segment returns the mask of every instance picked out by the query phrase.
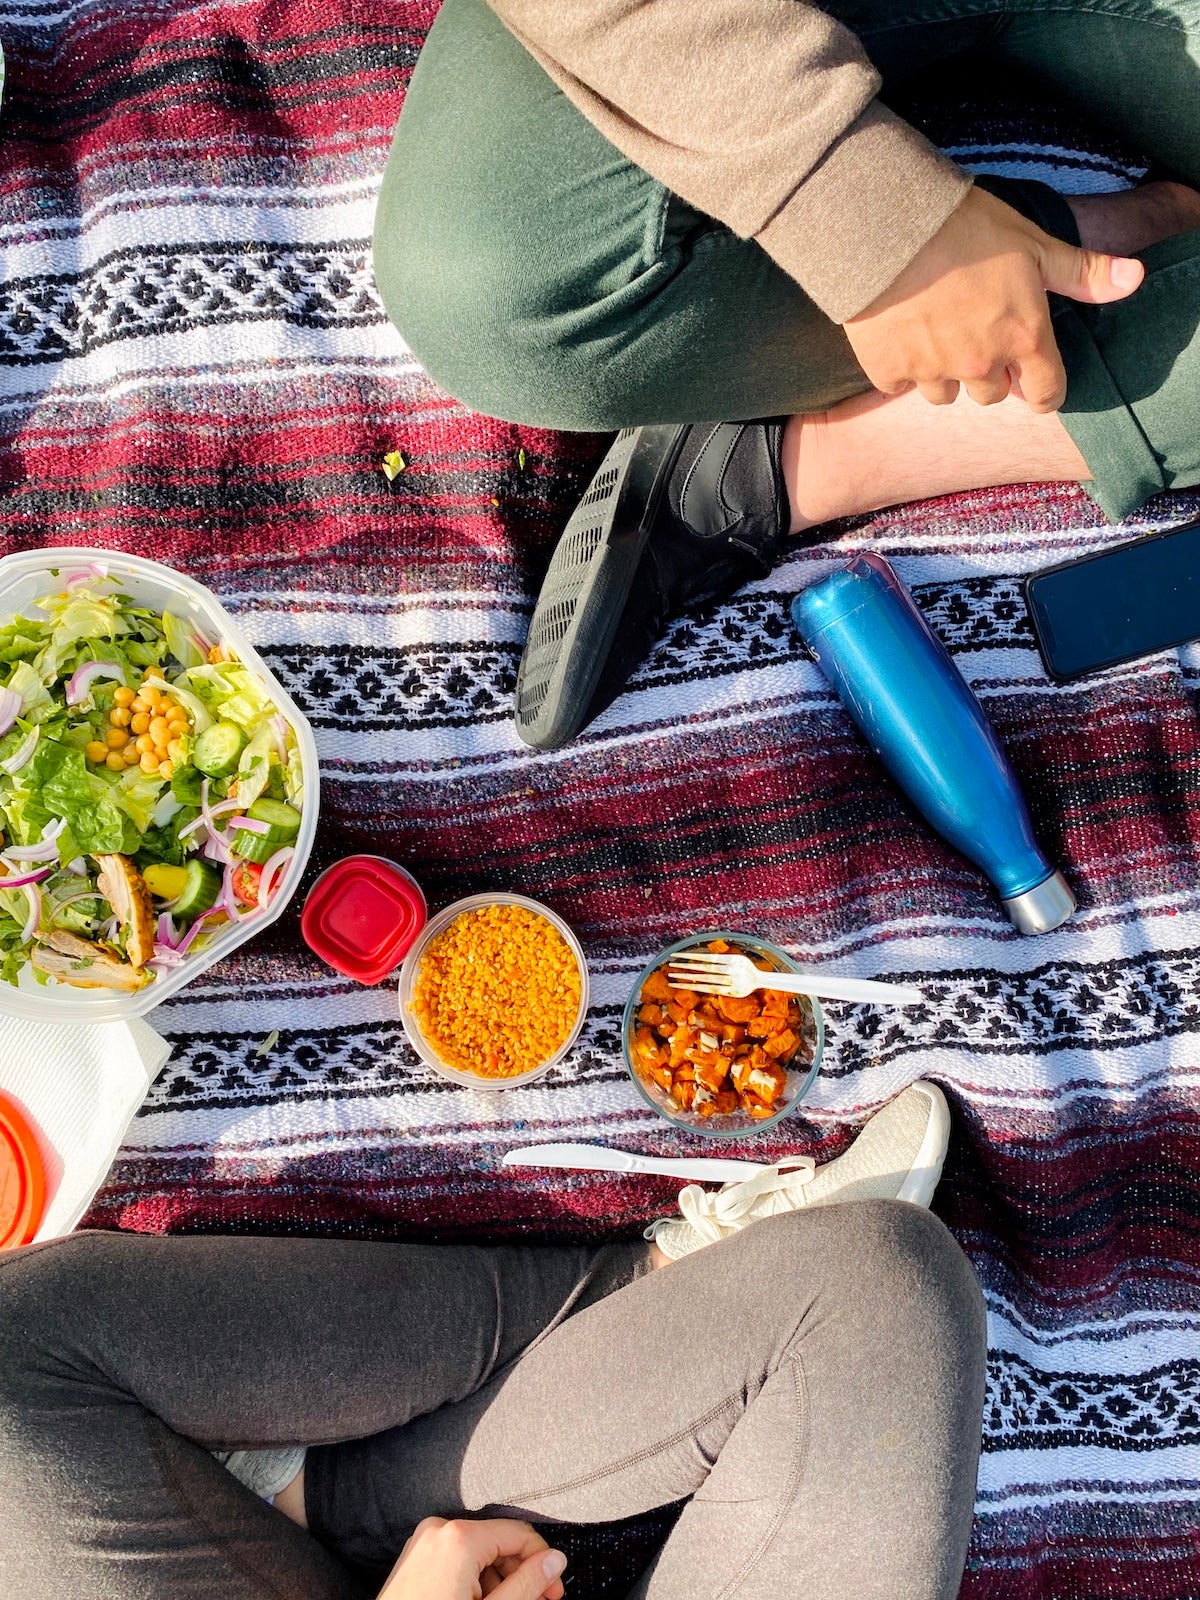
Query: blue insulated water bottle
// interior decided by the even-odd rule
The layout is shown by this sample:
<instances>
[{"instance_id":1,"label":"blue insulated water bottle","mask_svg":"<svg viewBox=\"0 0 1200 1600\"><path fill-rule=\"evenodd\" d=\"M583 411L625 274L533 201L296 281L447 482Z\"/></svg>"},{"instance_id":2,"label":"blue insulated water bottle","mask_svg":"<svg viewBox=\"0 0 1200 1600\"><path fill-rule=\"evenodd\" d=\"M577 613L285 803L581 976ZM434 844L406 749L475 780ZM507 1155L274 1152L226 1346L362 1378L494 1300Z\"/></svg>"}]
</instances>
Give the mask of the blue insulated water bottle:
<instances>
[{"instance_id":1,"label":"blue insulated water bottle","mask_svg":"<svg viewBox=\"0 0 1200 1600\"><path fill-rule=\"evenodd\" d=\"M850 565L795 597L790 611L815 660L882 761L916 807L951 844L986 873L997 888L1012 923L1023 933L1047 932L1065 922L1075 910L1075 899L1066 881L1044 856L1034 837L1030 816L1015 776L986 715L944 647L887 561L875 554L861 554Z\"/></svg>"}]
</instances>

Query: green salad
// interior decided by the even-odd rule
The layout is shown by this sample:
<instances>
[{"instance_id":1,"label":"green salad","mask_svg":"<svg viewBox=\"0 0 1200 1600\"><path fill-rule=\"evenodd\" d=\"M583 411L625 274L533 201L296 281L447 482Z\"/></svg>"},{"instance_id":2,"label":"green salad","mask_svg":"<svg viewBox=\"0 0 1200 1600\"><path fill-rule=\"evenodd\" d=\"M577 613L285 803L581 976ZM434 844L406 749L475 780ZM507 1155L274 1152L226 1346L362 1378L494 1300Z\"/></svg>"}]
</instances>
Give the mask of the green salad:
<instances>
[{"instance_id":1,"label":"green salad","mask_svg":"<svg viewBox=\"0 0 1200 1600\"><path fill-rule=\"evenodd\" d=\"M302 765L294 731L255 676L218 640L206 638L189 619L140 606L96 567L61 575L63 587L0 630L0 977L14 984L28 965L41 983L52 979L79 987L133 991L171 970L228 925L262 915L290 869L304 804Z\"/></svg>"}]
</instances>

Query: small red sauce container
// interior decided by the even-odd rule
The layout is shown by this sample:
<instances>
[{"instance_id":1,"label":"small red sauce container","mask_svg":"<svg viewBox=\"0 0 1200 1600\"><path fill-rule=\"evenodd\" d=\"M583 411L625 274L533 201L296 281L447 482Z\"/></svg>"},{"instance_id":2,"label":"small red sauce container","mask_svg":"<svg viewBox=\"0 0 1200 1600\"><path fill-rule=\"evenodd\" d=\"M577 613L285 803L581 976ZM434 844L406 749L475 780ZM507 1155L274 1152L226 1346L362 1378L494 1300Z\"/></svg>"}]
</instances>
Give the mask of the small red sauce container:
<instances>
[{"instance_id":1,"label":"small red sauce container","mask_svg":"<svg viewBox=\"0 0 1200 1600\"><path fill-rule=\"evenodd\" d=\"M343 858L320 875L307 896L301 918L301 931L309 947L331 967L365 985L377 985L398 966L427 921L427 904L417 881L401 866L385 858L365 854Z\"/></svg>"}]
</instances>

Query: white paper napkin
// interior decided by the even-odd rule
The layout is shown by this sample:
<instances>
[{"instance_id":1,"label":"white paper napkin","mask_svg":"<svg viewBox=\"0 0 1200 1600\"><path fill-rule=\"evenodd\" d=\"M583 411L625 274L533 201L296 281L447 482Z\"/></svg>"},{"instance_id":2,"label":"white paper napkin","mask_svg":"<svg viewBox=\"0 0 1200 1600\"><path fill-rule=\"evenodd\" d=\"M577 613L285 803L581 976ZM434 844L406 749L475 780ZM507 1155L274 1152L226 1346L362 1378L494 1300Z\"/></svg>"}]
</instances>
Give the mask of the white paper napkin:
<instances>
[{"instance_id":1,"label":"white paper napkin","mask_svg":"<svg viewBox=\"0 0 1200 1600\"><path fill-rule=\"evenodd\" d=\"M0 1089L18 1103L34 1126L45 1168L47 1204L37 1241L68 1234L82 1218L106 1176L130 1122L171 1053L170 1046L141 1019L78 1027L0 1017Z\"/></svg>"}]
</instances>

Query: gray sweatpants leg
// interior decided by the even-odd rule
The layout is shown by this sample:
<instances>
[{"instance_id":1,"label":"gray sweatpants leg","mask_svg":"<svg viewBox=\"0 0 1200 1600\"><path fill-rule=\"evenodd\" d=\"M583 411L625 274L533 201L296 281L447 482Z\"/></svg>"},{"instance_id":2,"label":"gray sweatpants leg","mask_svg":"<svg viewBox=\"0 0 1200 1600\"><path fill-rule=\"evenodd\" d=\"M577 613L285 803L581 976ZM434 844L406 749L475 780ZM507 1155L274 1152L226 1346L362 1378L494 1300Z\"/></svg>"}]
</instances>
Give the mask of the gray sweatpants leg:
<instances>
[{"instance_id":1,"label":"gray sweatpants leg","mask_svg":"<svg viewBox=\"0 0 1200 1600\"><path fill-rule=\"evenodd\" d=\"M537 1521L593 1522L621 1518L686 1497L691 1500L639 1592L653 1600L786 1600L952 1600L958 1592L970 1529L979 1445L985 1346L983 1303L970 1267L943 1225L926 1211L896 1203L870 1201L772 1218L638 1281L571 1317L466 1400L374 1439L309 1453L306 1494L310 1525L330 1546L362 1561L378 1560L398 1546L424 1514L518 1515Z\"/></svg>"},{"instance_id":2,"label":"gray sweatpants leg","mask_svg":"<svg viewBox=\"0 0 1200 1600\"><path fill-rule=\"evenodd\" d=\"M368 1592L337 1557L238 1482L208 1452L358 1438L466 1396L564 1316L628 1282L649 1265L644 1245L488 1249L293 1239L148 1236L92 1233L0 1257L0 1595L9 1600L360 1600Z\"/></svg>"},{"instance_id":3,"label":"gray sweatpants leg","mask_svg":"<svg viewBox=\"0 0 1200 1600\"><path fill-rule=\"evenodd\" d=\"M979 1292L966 1262L938 1221L910 1207L871 1203L778 1218L649 1276L645 1246L470 1249L325 1241L88 1235L0 1258L0 1572L21 1600L71 1594L75 1600L349 1600L365 1592L346 1561L389 1561L420 1516L506 1506L542 1520L602 1520L694 1495L642 1591L654 1600L822 1594L828 1600L951 1600L961 1570L973 1498L982 1389L983 1323ZM310 1444L308 1498L315 1539L245 1490L210 1457L208 1449Z\"/></svg>"}]
</instances>

